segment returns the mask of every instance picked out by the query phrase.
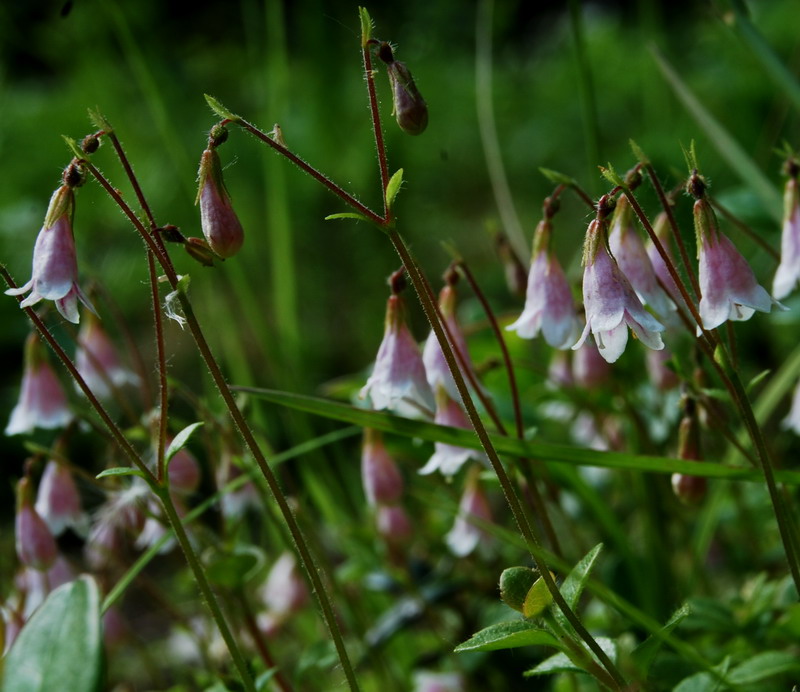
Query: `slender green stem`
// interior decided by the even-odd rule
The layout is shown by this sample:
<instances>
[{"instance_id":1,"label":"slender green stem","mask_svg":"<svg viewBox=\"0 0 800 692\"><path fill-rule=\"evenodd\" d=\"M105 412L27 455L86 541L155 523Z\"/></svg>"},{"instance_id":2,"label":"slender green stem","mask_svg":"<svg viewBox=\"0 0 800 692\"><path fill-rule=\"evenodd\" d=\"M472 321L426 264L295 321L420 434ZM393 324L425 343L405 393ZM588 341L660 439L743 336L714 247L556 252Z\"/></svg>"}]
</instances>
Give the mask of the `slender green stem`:
<instances>
[{"instance_id":1,"label":"slender green stem","mask_svg":"<svg viewBox=\"0 0 800 692\"><path fill-rule=\"evenodd\" d=\"M418 267L403 239L395 229L388 229L389 238L404 265L442 350L461 397L470 421L497 477L515 521L554 600L574 629L600 661L616 683L614 689L623 690L627 684L617 668L584 626L563 598L546 564L541 558L538 548L540 543L528 521L519 498L479 416L455 357L436 313L435 305L425 289L424 280Z\"/></svg>"},{"instance_id":2,"label":"slender green stem","mask_svg":"<svg viewBox=\"0 0 800 692\"><path fill-rule=\"evenodd\" d=\"M385 223L391 223L391 208L387 205L386 192L389 180L388 163L381 124L380 120L373 119L373 132L377 148L381 182L384 213ZM376 94L369 41L362 35L362 53L371 111L377 111L378 103Z\"/></svg>"},{"instance_id":3,"label":"slender green stem","mask_svg":"<svg viewBox=\"0 0 800 692\"><path fill-rule=\"evenodd\" d=\"M249 692L255 692L256 689L246 662L242 653L230 629L207 579L204 569L189 540L185 529L171 499L168 489L153 485L152 488L159 496L170 524L175 534L197 583L202 595L225 642L245 688Z\"/></svg>"}]
</instances>

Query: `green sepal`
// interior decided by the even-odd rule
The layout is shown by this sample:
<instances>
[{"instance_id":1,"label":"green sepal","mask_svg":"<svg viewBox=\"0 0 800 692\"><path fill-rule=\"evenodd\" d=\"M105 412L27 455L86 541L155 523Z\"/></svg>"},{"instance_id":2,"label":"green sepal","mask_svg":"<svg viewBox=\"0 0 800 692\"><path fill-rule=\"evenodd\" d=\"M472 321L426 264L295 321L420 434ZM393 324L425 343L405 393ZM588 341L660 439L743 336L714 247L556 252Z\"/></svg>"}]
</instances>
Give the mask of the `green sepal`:
<instances>
[{"instance_id":1,"label":"green sepal","mask_svg":"<svg viewBox=\"0 0 800 692\"><path fill-rule=\"evenodd\" d=\"M106 134L113 132L113 128L109 121L100 113L99 109L91 110L93 109L88 109L89 118L91 122L98 130L102 130Z\"/></svg>"},{"instance_id":2,"label":"green sepal","mask_svg":"<svg viewBox=\"0 0 800 692\"><path fill-rule=\"evenodd\" d=\"M204 94L204 98L211 109L219 116L223 119L226 119L232 122L241 123L243 119L229 110L216 98L208 94Z\"/></svg>"},{"instance_id":3,"label":"green sepal","mask_svg":"<svg viewBox=\"0 0 800 692\"><path fill-rule=\"evenodd\" d=\"M578 182L573 178L554 170L542 167L538 170L551 182L558 184L562 184L570 186L575 186Z\"/></svg>"}]
</instances>

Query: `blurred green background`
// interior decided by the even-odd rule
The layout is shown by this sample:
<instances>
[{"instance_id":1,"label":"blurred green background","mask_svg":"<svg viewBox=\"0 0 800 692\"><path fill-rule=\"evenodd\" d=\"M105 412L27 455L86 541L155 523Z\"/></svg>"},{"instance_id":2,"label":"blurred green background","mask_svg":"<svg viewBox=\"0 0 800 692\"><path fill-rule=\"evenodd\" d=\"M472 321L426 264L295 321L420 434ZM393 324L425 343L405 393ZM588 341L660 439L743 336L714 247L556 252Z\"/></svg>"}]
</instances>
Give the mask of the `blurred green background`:
<instances>
[{"instance_id":1,"label":"blurred green background","mask_svg":"<svg viewBox=\"0 0 800 692\"><path fill-rule=\"evenodd\" d=\"M766 208L676 98L649 51L656 45L682 78L778 189L780 159L771 151L785 139L797 143L797 115L725 19L730 9L724 2L600 2L583 4L585 59L593 81L597 142L587 139L586 105L568 4L554 2L539 10L524 2L497 2L489 22L485 3L411 1L370 5L378 38L396 43L396 57L409 65L430 108L430 126L420 138L402 135L390 117L391 102L385 73L378 78L391 170L403 166L407 182L396 206L399 224L432 277L440 275L449 260L441 241L453 241L467 259L500 313L510 313L522 307L506 290L487 226L500 223L479 135L475 90L475 19L493 38L493 102L497 137L522 231L529 238L544 198L554 187L537 170L543 166L574 176L595 196L605 189L595 166L611 161L622 172L635 163L627 142L633 137L653 159L669 187L685 171L680 145L696 139L701 163L719 195L777 246L776 208ZM0 83L2 87L0 145L4 173L0 187L0 258L20 284L29 278L31 250L50 195L70 157L60 135L80 138L91 131L86 108L96 107L115 125L159 222L176 224L188 235L200 235L198 211L194 203L196 167L214 117L202 98L207 92L266 131L279 122L289 147L373 207L379 206L379 182L361 70L356 4L313 0L191 4L78 0L62 2L4 3L0 9ZM179 272L192 274L191 293L201 320L232 381L312 393L336 377L365 371L379 343L386 295L385 277L399 265L386 239L372 228L350 221L324 222L324 215L346 210L339 201L252 138L235 129L221 151L228 186L247 235L242 254L213 269L200 268L179 250L174 253ZM149 363L153 354L144 250L133 229L95 183L79 191L75 230L82 281L102 283L133 330ZM0 300L0 419L6 420L18 394L23 340L29 325L12 298ZM788 66L798 66L797 3L752 3L753 21ZM579 276L579 249L588 214L576 199L567 197L557 224L559 254L576 280ZM168 332L171 374L204 390L202 367L187 335L171 323ZM109 147L103 146L93 159L132 202L132 193ZM21 438L2 439L3 474L17 475L24 453ZM765 284L773 268L751 242L741 241ZM411 314L420 340L426 333L417 309ZM276 445L284 442L281 422L271 424ZM2 497L10 499L9 482L2 483Z\"/></svg>"}]
</instances>

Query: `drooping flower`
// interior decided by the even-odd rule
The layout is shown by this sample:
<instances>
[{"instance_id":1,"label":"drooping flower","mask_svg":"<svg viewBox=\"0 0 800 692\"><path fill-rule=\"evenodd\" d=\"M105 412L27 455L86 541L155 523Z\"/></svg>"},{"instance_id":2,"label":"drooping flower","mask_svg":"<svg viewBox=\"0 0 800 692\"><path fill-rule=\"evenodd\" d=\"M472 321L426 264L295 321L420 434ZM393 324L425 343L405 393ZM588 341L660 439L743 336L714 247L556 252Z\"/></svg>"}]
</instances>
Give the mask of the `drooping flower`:
<instances>
[{"instance_id":1,"label":"drooping flower","mask_svg":"<svg viewBox=\"0 0 800 692\"><path fill-rule=\"evenodd\" d=\"M74 191L69 185L63 185L56 190L51 198L44 224L36 240L33 255L32 277L23 287L5 290L5 294L16 296L32 291L19 305L24 308L33 306L43 299L53 300L62 316L69 321L77 324L79 320L77 303L79 299L85 306L94 311L93 307L77 283L78 273L76 254L72 226L72 218L74 214Z\"/></svg>"},{"instance_id":2,"label":"drooping flower","mask_svg":"<svg viewBox=\"0 0 800 692\"><path fill-rule=\"evenodd\" d=\"M676 305L686 310L686 306L681 293L670 272L664 259L651 239L648 239L646 246L647 255L652 265L655 274L667 291L672 303L672 311L676 310ZM665 211L661 211L652 223L654 233L660 242L667 256L675 267L674 259L669 240L670 234L669 217ZM671 317L667 315L666 320L671 321Z\"/></svg>"},{"instance_id":3,"label":"drooping flower","mask_svg":"<svg viewBox=\"0 0 800 692\"><path fill-rule=\"evenodd\" d=\"M298 573L296 559L292 553L284 552L273 565L260 592L261 599L267 607L267 611L259 616L258 620L259 628L268 636L275 634L286 620L294 613L304 608L309 599L308 587Z\"/></svg>"},{"instance_id":4,"label":"drooping flower","mask_svg":"<svg viewBox=\"0 0 800 692\"><path fill-rule=\"evenodd\" d=\"M80 497L71 472L67 466L53 458L47 462L38 487L35 509L47 524L54 536L58 536L70 527L80 534L84 534L88 527L88 517L82 508Z\"/></svg>"},{"instance_id":5,"label":"drooping flower","mask_svg":"<svg viewBox=\"0 0 800 692\"><path fill-rule=\"evenodd\" d=\"M101 400L109 400L112 395L112 387L117 387L138 382L138 377L121 363L115 346L95 315L89 313L78 334L75 361L76 368L96 397Z\"/></svg>"},{"instance_id":6,"label":"drooping flower","mask_svg":"<svg viewBox=\"0 0 800 692\"><path fill-rule=\"evenodd\" d=\"M66 426L72 418L68 405L66 395L55 373L47 360L47 355L39 339L34 333L28 337L25 348L25 363L19 401L13 409L5 431L6 436L32 432L36 427L50 429Z\"/></svg>"},{"instance_id":7,"label":"drooping flower","mask_svg":"<svg viewBox=\"0 0 800 692\"><path fill-rule=\"evenodd\" d=\"M456 316L456 291L454 283L449 282L440 292L439 301L439 306L445 321L455 349L461 356L454 353L462 374L467 370L473 375L472 380L478 382L469 354L463 332ZM459 392L435 333L431 331L426 341L422 355L427 380L432 391L436 391L438 386L443 386L451 397L457 400L461 399ZM462 359L466 366L462 366Z\"/></svg>"},{"instance_id":8,"label":"drooping flower","mask_svg":"<svg viewBox=\"0 0 800 692\"><path fill-rule=\"evenodd\" d=\"M413 692L465 692L466 686L463 675L459 673L436 673L425 671L419 671L414 673L414 685Z\"/></svg>"},{"instance_id":9,"label":"drooping flower","mask_svg":"<svg viewBox=\"0 0 800 692\"><path fill-rule=\"evenodd\" d=\"M666 391L677 387L680 383L680 379L674 369L669 369L666 364L672 357L672 352L666 348L660 351L656 351L648 350L646 354L646 367L650 381L656 388L662 391Z\"/></svg>"},{"instance_id":10,"label":"drooping flower","mask_svg":"<svg viewBox=\"0 0 800 692\"><path fill-rule=\"evenodd\" d=\"M699 305L699 313L705 329L712 330L728 320L737 321L748 320L756 311L769 312L774 304L781 309L786 309L774 300L764 288L759 285L750 266L728 238L719 229L715 215L708 201L703 196L695 201L694 208L695 229L697 237L699 268L698 276L702 296Z\"/></svg>"},{"instance_id":11,"label":"drooping flower","mask_svg":"<svg viewBox=\"0 0 800 692\"><path fill-rule=\"evenodd\" d=\"M33 505L30 481L26 476L19 481L17 488L17 509L15 523L17 556L22 564L38 570L47 570L53 565L58 554L56 544L52 534L44 521L40 516Z\"/></svg>"},{"instance_id":12,"label":"drooping flower","mask_svg":"<svg viewBox=\"0 0 800 692\"><path fill-rule=\"evenodd\" d=\"M583 297L586 314L586 325L578 341L572 348L579 348L591 332L602 356L609 363L615 362L624 351L628 338L628 326L633 331L635 336L651 349L661 350L664 346L660 333L665 327L645 310L629 282L608 250L607 224L603 210L609 202L604 198L600 201L598 217L591 222L587 231L584 249Z\"/></svg>"},{"instance_id":13,"label":"drooping flower","mask_svg":"<svg viewBox=\"0 0 800 692\"><path fill-rule=\"evenodd\" d=\"M411 522L407 514L402 505L399 504L387 505L382 504L377 506L376 519L377 532L390 544L398 545L404 542L410 537L412 529Z\"/></svg>"},{"instance_id":14,"label":"drooping flower","mask_svg":"<svg viewBox=\"0 0 800 692\"><path fill-rule=\"evenodd\" d=\"M477 473L473 472L467 481L466 487L459 504L459 509L453 527L446 537L447 544L451 552L458 557L464 557L470 554L486 536L485 531L475 521L492 522L491 513L486 495L479 483Z\"/></svg>"},{"instance_id":15,"label":"drooping flower","mask_svg":"<svg viewBox=\"0 0 800 692\"><path fill-rule=\"evenodd\" d=\"M686 396L683 402L684 414L679 427L678 458L698 461L702 459L699 421L695 400ZM686 504L695 504L704 498L707 490L707 482L705 477L674 473L671 478L672 491L680 501Z\"/></svg>"},{"instance_id":16,"label":"drooping flower","mask_svg":"<svg viewBox=\"0 0 800 692\"><path fill-rule=\"evenodd\" d=\"M573 358L572 372L575 384L587 389L596 389L610 378L612 370L602 355L593 339L588 338L576 351Z\"/></svg>"},{"instance_id":17,"label":"drooping flower","mask_svg":"<svg viewBox=\"0 0 800 692\"><path fill-rule=\"evenodd\" d=\"M551 225L549 220L545 219L539 222L534 235L532 258L528 276L525 307L519 318L505 329L516 332L521 338L530 339L534 338L541 332L545 340L550 346L561 349L568 348L575 338L578 330L578 323L574 303L568 281L558 260L550 247Z\"/></svg>"},{"instance_id":18,"label":"drooping flower","mask_svg":"<svg viewBox=\"0 0 800 692\"><path fill-rule=\"evenodd\" d=\"M423 468L418 471L423 475L430 474L438 470L445 476L452 476L470 459L488 461L484 453L476 450L465 448L442 442L435 442L435 451ZM440 386L436 392L436 410L434 422L438 424L465 429L472 429L469 421L460 404L449 396L444 387Z\"/></svg>"},{"instance_id":19,"label":"drooping flower","mask_svg":"<svg viewBox=\"0 0 800 692\"><path fill-rule=\"evenodd\" d=\"M400 295L394 294L388 298L384 335L378 351L373 371L366 384L360 392L360 397L370 396L372 407L378 410L399 408L404 412L418 411L420 406L427 410L433 409L433 397L426 378L425 368L417 344L407 326L404 313L404 303Z\"/></svg>"},{"instance_id":20,"label":"drooping flower","mask_svg":"<svg viewBox=\"0 0 800 692\"><path fill-rule=\"evenodd\" d=\"M786 297L795 287L800 277L800 194L796 175L788 178L785 186L784 197L784 214L781 243L781 260L773 281L773 295L779 300Z\"/></svg>"},{"instance_id":21,"label":"drooping flower","mask_svg":"<svg viewBox=\"0 0 800 692\"><path fill-rule=\"evenodd\" d=\"M397 466L387 451L384 444L382 434L378 431L371 429L365 429L361 461L361 471L363 486L368 503L372 508L377 504L391 504L399 501L403 491L403 479Z\"/></svg>"},{"instance_id":22,"label":"drooping flower","mask_svg":"<svg viewBox=\"0 0 800 692\"><path fill-rule=\"evenodd\" d=\"M631 284L641 301L649 306L661 320L669 320L675 310L675 305L660 286L653 266L640 236L633 224L633 213L627 198L624 194L618 201L614 214L609 240L609 248L620 269Z\"/></svg>"},{"instance_id":23,"label":"drooping flower","mask_svg":"<svg viewBox=\"0 0 800 692\"><path fill-rule=\"evenodd\" d=\"M241 248L244 238L242 226L232 206L230 197L224 184L219 156L214 146L209 146L202 154L199 172L199 189L197 199L200 205L201 219L201 226L205 237L212 250L223 259L234 256Z\"/></svg>"},{"instance_id":24,"label":"drooping flower","mask_svg":"<svg viewBox=\"0 0 800 692\"><path fill-rule=\"evenodd\" d=\"M791 430L800 436L800 382L799 380L793 392L791 407L789 412L785 419L782 422L782 427Z\"/></svg>"}]
</instances>

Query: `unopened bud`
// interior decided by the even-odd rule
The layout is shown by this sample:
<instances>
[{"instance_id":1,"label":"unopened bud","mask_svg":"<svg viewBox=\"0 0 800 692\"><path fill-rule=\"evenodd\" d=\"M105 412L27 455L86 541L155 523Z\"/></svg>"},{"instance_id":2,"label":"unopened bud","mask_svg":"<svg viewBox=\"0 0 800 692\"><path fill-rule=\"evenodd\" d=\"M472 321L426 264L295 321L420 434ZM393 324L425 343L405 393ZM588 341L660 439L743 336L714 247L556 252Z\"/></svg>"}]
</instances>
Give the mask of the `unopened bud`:
<instances>
[{"instance_id":1,"label":"unopened bud","mask_svg":"<svg viewBox=\"0 0 800 692\"><path fill-rule=\"evenodd\" d=\"M157 232L161 234L162 239L167 242L178 243L185 243L186 239L180 231L180 230L176 225L168 224L157 229Z\"/></svg>"},{"instance_id":2,"label":"unopened bud","mask_svg":"<svg viewBox=\"0 0 800 692\"><path fill-rule=\"evenodd\" d=\"M407 285L407 280L405 274L405 268L402 267L391 274L387 282L389 285L393 295L398 295L406 289Z\"/></svg>"},{"instance_id":3,"label":"unopened bud","mask_svg":"<svg viewBox=\"0 0 800 692\"><path fill-rule=\"evenodd\" d=\"M16 550L20 562L29 567L40 570L46 570L54 563L57 556L57 548L53 537L45 522L35 510L32 500L32 492L29 478L23 477L19 482L17 488L17 510L15 526L16 532Z\"/></svg>"},{"instance_id":4,"label":"unopened bud","mask_svg":"<svg viewBox=\"0 0 800 692\"><path fill-rule=\"evenodd\" d=\"M688 396L684 401L684 414L679 427L679 438L678 455L680 459L698 460L702 458L700 446L700 429L695 400ZM672 475L671 482L674 493L679 500L686 504L696 504L705 496L707 488L707 482L705 477L687 475L676 473Z\"/></svg>"},{"instance_id":5,"label":"unopened bud","mask_svg":"<svg viewBox=\"0 0 800 692\"><path fill-rule=\"evenodd\" d=\"M521 298L525 298L528 278L528 273L525 267L511 246L506 235L499 231L495 236L495 244L496 250L504 268L506 282L509 292L513 295Z\"/></svg>"},{"instance_id":6,"label":"unopened bud","mask_svg":"<svg viewBox=\"0 0 800 692\"><path fill-rule=\"evenodd\" d=\"M211 267L216 256L207 243L202 239L194 237L190 237L185 240L184 247L187 253L195 260L204 266Z\"/></svg>"},{"instance_id":7,"label":"unopened bud","mask_svg":"<svg viewBox=\"0 0 800 692\"><path fill-rule=\"evenodd\" d=\"M70 188L76 188L82 186L85 181L85 172L81 166L74 162L72 162L64 171L62 178L65 185Z\"/></svg>"},{"instance_id":8,"label":"unopened bud","mask_svg":"<svg viewBox=\"0 0 800 692\"><path fill-rule=\"evenodd\" d=\"M243 229L233 209L230 198L224 184L219 156L214 148L208 148L202 154L199 172L199 189L197 199L200 205L202 230L208 244L215 254L223 258L230 258L239 251L244 239Z\"/></svg>"},{"instance_id":9,"label":"unopened bud","mask_svg":"<svg viewBox=\"0 0 800 692\"><path fill-rule=\"evenodd\" d=\"M694 170L691 175L687 183L686 189L688 193L698 200L703 198L705 195L706 183L702 176L700 176L697 170Z\"/></svg>"},{"instance_id":10,"label":"unopened bud","mask_svg":"<svg viewBox=\"0 0 800 692\"><path fill-rule=\"evenodd\" d=\"M90 134L85 137L82 141L80 147L83 152L87 154L92 154L96 152L100 145L100 141L99 137L95 134Z\"/></svg>"},{"instance_id":11,"label":"unopened bud","mask_svg":"<svg viewBox=\"0 0 800 692\"><path fill-rule=\"evenodd\" d=\"M409 135L419 135L426 129L428 122L428 112L427 105L417 88L410 72L404 63L393 60L387 63L387 70L392 88L393 102L393 113L400 128Z\"/></svg>"},{"instance_id":12,"label":"unopened bud","mask_svg":"<svg viewBox=\"0 0 800 692\"><path fill-rule=\"evenodd\" d=\"M217 123L211 130L209 134L209 146L216 147L226 142L228 138L228 129Z\"/></svg>"}]
</instances>

